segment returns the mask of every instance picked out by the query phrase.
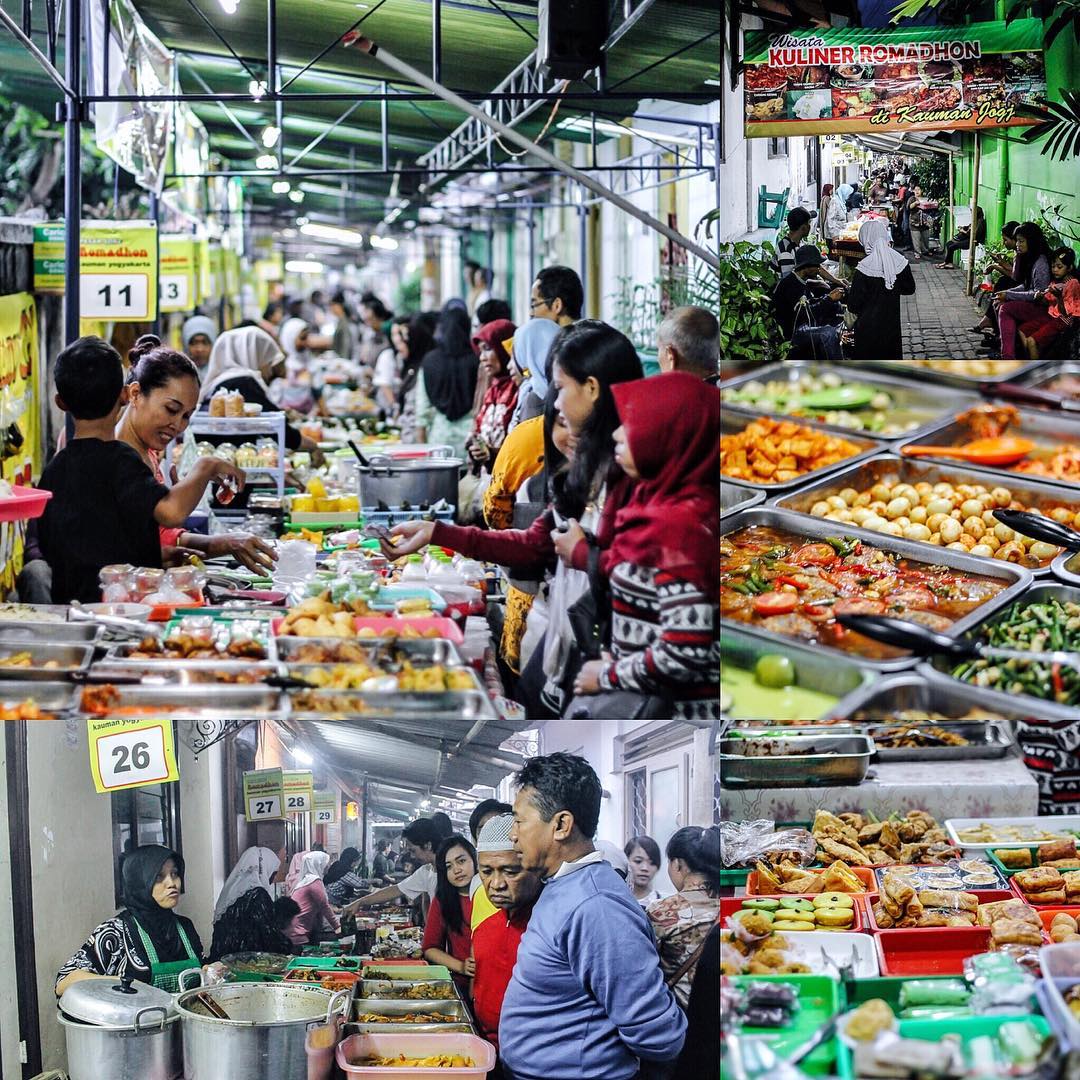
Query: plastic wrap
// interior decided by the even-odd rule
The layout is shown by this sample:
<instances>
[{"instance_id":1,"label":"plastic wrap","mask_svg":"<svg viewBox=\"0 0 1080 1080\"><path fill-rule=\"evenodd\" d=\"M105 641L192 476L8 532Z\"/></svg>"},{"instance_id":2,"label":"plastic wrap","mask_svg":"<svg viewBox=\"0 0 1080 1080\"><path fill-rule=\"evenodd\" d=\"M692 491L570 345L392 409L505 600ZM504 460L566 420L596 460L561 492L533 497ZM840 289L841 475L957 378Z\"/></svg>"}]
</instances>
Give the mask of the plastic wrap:
<instances>
[{"instance_id":1,"label":"plastic wrap","mask_svg":"<svg viewBox=\"0 0 1080 1080\"><path fill-rule=\"evenodd\" d=\"M974 988L970 1003L973 1013L980 1015L1031 1013L1036 979L1026 972L1019 959L1006 951L1018 947L1008 946L1004 950L977 955L964 960L965 975Z\"/></svg>"},{"instance_id":2,"label":"plastic wrap","mask_svg":"<svg viewBox=\"0 0 1080 1080\"><path fill-rule=\"evenodd\" d=\"M902 1010L917 1006L967 1006L972 993L961 979L937 979L919 980L908 980L901 986L899 994L899 1005Z\"/></svg>"},{"instance_id":3,"label":"plastic wrap","mask_svg":"<svg viewBox=\"0 0 1080 1080\"><path fill-rule=\"evenodd\" d=\"M789 861L805 867L813 862L817 851L817 842L809 831L802 829L787 829L775 832L775 821L761 819L752 821L720 822L720 844L722 865L726 868L751 867L759 858L771 862ZM780 859L781 855L792 856L785 860Z\"/></svg>"}]
</instances>

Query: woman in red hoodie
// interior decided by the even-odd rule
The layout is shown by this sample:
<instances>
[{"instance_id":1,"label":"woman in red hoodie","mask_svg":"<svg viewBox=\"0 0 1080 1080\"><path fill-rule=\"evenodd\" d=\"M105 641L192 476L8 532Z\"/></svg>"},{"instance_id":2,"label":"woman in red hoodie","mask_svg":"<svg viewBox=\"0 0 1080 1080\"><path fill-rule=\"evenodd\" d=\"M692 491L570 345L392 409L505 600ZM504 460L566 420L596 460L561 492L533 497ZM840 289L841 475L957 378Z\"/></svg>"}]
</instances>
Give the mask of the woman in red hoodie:
<instances>
[{"instance_id":1,"label":"woman in red hoodie","mask_svg":"<svg viewBox=\"0 0 1080 1080\"><path fill-rule=\"evenodd\" d=\"M518 388L509 371L510 358L506 344L511 341L516 331L515 325L507 319L500 319L485 324L472 336L472 345L478 356L481 367L487 370L489 382L480 406L476 413L472 434L466 442L466 448L474 464L490 474L499 449L505 440L509 423L517 402Z\"/></svg>"},{"instance_id":2,"label":"woman in red hoodie","mask_svg":"<svg viewBox=\"0 0 1080 1080\"><path fill-rule=\"evenodd\" d=\"M612 608L612 657L586 663L576 678L575 693L585 695L620 689L672 699L675 719L718 719L719 645L717 626L719 598L719 390L686 373L675 372L611 387L621 424L614 432L615 460L629 479L637 482L627 503L606 510L596 537L603 552L599 568L609 578ZM585 542L579 542L572 553L577 566L588 556Z\"/></svg>"}]
</instances>

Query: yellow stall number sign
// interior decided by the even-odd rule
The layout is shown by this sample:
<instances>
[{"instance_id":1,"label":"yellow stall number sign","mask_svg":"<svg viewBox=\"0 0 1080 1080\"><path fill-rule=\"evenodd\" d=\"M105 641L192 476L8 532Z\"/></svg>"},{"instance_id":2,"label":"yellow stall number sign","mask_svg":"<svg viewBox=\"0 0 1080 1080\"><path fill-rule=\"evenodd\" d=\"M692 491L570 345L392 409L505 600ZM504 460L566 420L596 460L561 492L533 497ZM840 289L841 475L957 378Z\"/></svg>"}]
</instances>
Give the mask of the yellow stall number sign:
<instances>
[{"instance_id":1,"label":"yellow stall number sign","mask_svg":"<svg viewBox=\"0 0 1080 1080\"><path fill-rule=\"evenodd\" d=\"M144 786L179 780L173 733L173 722L168 719L102 719L87 719L91 771L97 792L106 793Z\"/></svg>"},{"instance_id":2,"label":"yellow stall number sign","mask_svg":"<svg viewBox=\"0 0 1080 1080\"><path fill-rule=\"evenodd\" d=\"M336 823L338 816L338 795L334 792L315 791L315 810L314 823L318 825L327 825Z\"/></svg>"},{"instance_id":3,"label":"yellow stall number sign","mask_svg":"<svg viewBox=\"0 0 1080 1080\"><path fill-rule=\"evenodd\" d=\"M283 786L285 798L286 813L301 813L311 811L314 807L315 799L313 773L309 770L284 770L283 775Z\"/></svg>"},{"instance_id":4,"label":"yellow stall number sign","mask_svg":"<svg viewBox=\"0 0 1080 1080\"><path fill-rule=\"evenodd\" d=\"M283 771L279 768L260 769L243 773L243 785L245 816L248 821L273 820L282 819L284 815Z\"/></svg>"},{"instance_id":5,"label":"yellow stall number sign","mask_svg":"<svg viewBox=\"0 0 1080 1080\"><path fill-rule=\"evenodd\" d=\"M196 305L195 248L195 238L188 234L170 234L161 236L160 277L160 302L162 312L184 312L193 310Z\"/></svg>"}]
</instances>

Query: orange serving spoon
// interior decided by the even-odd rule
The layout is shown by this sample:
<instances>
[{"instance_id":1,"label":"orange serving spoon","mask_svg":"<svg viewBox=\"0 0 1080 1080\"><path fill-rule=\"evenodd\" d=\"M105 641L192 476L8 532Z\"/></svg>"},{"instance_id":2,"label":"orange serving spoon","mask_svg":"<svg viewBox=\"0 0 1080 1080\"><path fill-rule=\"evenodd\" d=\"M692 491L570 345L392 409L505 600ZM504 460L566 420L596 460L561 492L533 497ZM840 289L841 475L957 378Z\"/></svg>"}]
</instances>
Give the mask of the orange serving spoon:
<instances>
[{"instance_id":1,"label":"orange serving spoon","mask_svg":"<svg viewBox=\"0 0 1080 1080\"><path fill-rule=\"evenodd\" d=\"M903 447L901 453L906 456L929 456L957 458L977 464L996 466L1014 464L1029 454L1036 447L1033 442L1025 438L1003 436L994 438L983 438L958 446L946 446L912 445Z\"/></svg>"}]
</instances>

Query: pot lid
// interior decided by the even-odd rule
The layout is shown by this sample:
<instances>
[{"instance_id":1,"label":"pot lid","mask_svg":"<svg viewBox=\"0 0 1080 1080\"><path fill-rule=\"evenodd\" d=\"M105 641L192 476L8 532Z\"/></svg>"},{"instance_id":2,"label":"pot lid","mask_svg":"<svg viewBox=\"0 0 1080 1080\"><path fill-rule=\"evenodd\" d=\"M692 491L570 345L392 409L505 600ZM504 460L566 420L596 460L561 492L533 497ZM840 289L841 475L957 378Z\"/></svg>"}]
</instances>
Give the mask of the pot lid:
<instances>
[{"instance_id":1,"label":"pot lid","mask_svg":"<svg viewBox=\"0 0 1080 1080\"><path fill-rule=\"evenodd\" d=\"M73 1019L90 1024L113 1027L134 1026L137 1013L146 1008L164 1008L168 1017L175 1014L174 999L172 995L149 984L118 978L96 978L77 981L66 989L60 1000L60 1010Z\"/></svg>"}]
</instances>

